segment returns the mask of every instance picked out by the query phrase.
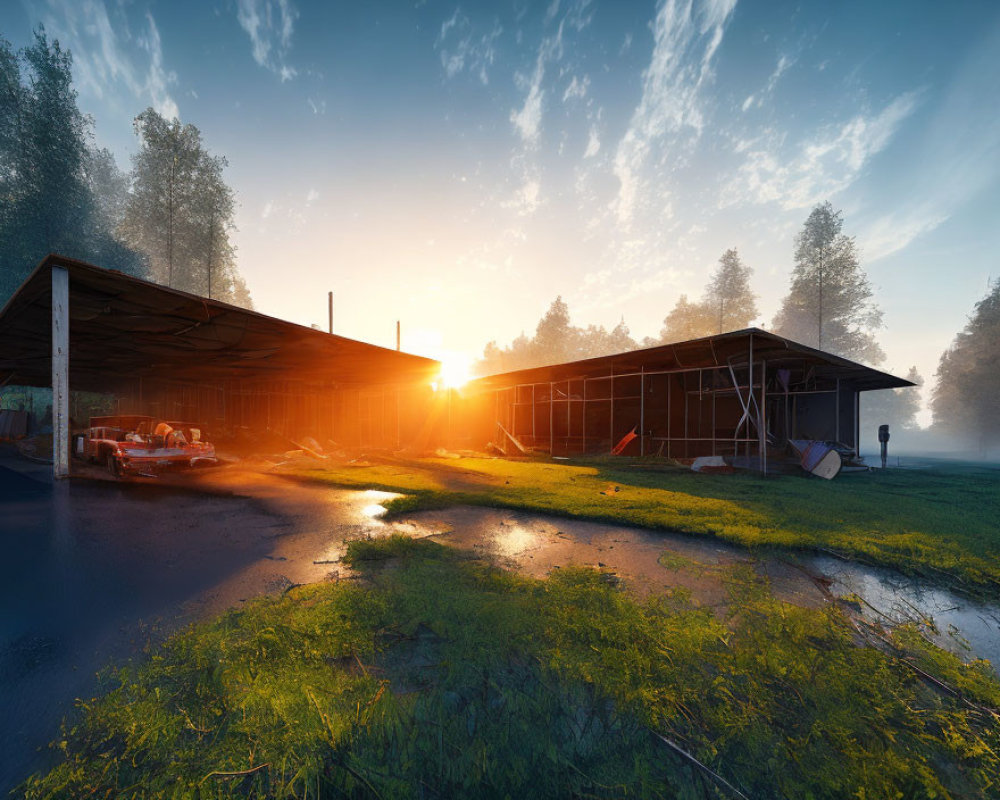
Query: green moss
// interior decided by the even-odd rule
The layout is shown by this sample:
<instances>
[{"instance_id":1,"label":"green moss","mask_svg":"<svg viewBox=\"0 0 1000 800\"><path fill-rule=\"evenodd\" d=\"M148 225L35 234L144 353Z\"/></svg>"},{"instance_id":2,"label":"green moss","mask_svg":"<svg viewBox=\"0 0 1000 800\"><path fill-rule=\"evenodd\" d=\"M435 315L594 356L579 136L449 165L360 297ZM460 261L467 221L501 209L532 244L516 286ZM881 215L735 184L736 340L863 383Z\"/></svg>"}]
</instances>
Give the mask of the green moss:
<instances>
[{"instance_id":1,"label":"green moss","mask_svg":"<svg viewBox=\"0 0 1000 800\"><path fill-rule=\"evenodd\" d=\"M22 787L25 797L385 797L724 797L653 733L675 742L752 797L999 797L1000 731L996 719L917 679L900 657L918 658L983 703L997 698L1000 685L985 669L963 666L912 634L900 633L895 654L858 646L849 622L837 609L804 610L778 603L751 570L736 569L729 578L738 614L722 620L678 594L642 602L614 587L597 571L564 568L542 582L489 566L429 541L392 537L353 545L348 556L365 577L360 583L314 585L262 600L170 639L147 663L106 675L109 694L83 705L82 719L61 741L62 763ZM243 776L218 775L266 766Z\"/></svg>"}]
</instances>

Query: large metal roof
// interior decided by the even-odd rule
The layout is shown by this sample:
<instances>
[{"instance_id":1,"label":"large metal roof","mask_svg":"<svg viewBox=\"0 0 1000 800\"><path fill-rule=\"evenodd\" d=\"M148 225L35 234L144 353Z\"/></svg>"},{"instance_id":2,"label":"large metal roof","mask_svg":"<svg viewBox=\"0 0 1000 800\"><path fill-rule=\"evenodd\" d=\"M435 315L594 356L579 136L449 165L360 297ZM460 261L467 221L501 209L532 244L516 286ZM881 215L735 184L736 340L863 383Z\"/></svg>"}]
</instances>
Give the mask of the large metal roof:
<instances>
[{"instance_id":1,"label":"large metal roof","mask_svg":"<svg viewBox=\"0 0 1000 800\"><path fill-rule=\"evenodd\" d=\"M817 378L841 379L849 382L859 390L898 388L913 386L912 382L849 360L793 341L758 328L750 328L742 330L617 354L503 373L482 378L474 382L475 389L490 390L519 384L542 383L603 377L633 373L734 366L747 363L752 348L753 361L767 360L769 369L809 367Z\"/></svg>"},{"instance_id":2,"label":"large metal roof","mask_svg":"<svg viewBox=\"0 0 1000 800\"><path fill-rule=\"evenodd\" d=\"M0 384L51 385L51 269L58 266L69 270L70 384L72 389L109 390L124 381L145 377L191 382L217 382L224 379L297 380L345 385L396 384L433 381L441 369L437 361L337 336L58 255L47 256L0 311Z\"/></svg>"}]
</instances>

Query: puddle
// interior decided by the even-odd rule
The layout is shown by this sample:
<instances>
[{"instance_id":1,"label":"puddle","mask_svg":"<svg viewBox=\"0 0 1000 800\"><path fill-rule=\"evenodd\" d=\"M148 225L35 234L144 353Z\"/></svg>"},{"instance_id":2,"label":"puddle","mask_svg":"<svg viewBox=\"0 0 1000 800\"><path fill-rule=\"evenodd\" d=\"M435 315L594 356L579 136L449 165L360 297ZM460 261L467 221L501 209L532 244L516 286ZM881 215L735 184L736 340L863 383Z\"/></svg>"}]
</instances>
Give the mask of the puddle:
<instances>
[{"instance_id":1,"label":"puddle","mask_svg":"<svg viewBox=\"0 0 1000 800\"><path fill-rule=\"evenodd\" d=\"M381 522L380 517L385 514L387 510L385 504L395 499L402 497L403 495L396 493L374 490L366 490L358 493L361 497L363 504L359 509L361 516L368 520Z\"/></svg>"},{"instance_id":2,"label":"puddle","mask_svg":"<svg viewBox=\"0 0 1000 800\"><path fill-rule=\"evenodd\" d=\"M640 596L682 587L699 604L720 609L729 603L724 577L728 567L747 563L768 580L775 597L803 607L821 607L829 597L814 579L819 576L831 581L825 588L836 597L855 593L894 622L923 621L931 640L964 659L986 658L997 668L1000 664L1000 606L978 603L895 572L822 556L801 558L756 557L740 548L710 539L515 512L466 507L410 515L419 528L441 528L448 532L437 535L442 543L476 550L533 577L543 577L553 570L573 565L601 568L623 578ZM888 622L872 610L862 607L867 618Z\"/></svg>"},{"instance_id":3,"label":"puddle","mask_svg":"<svg viewBox=\"0 0 1000 800\"><path fill-rule=\"evenodd\" d=\"M894 572L822 556L809 559L812 567L833 580L829 590L838 596L855 593L882 614L863 606L862 610L868 620L886 622L884 616L895 622L929 621L937 633L929 632L929 639L967 661L976 657L988 659L1000 675L1000 606L974 602L945 589L929 586L925 582Z\"/></svg>"}]
</instances>

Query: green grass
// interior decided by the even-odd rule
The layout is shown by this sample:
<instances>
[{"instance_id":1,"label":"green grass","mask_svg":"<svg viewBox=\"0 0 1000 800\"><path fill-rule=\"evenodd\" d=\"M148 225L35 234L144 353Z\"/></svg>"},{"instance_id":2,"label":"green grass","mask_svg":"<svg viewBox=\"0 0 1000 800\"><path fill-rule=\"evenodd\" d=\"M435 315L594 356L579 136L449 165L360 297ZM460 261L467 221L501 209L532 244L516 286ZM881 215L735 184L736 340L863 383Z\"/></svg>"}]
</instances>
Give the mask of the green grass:
<instances>
[{"instance_id":1,"label":"green grass","mask_svg":"<svg viewBox=\"0 0 1000 800\"><path fill-rule=\"evenodd\" d=\"M598 571L563 568L546 580L529 579L479 562L442 545L396 537L350 544L346 558L366 577L361 583L317 584L261 601L175 636L141 665L105 675L106 696L82 704L82 719L57 742L61 761L48 774L32 777L20 790L28 798L102 797L239 798L631 797L704 798L732 796L659 739L668 738L750 797L841 798L1000 798L1000 723L983 705L1000 706L1000 684L983 661L968 665L925 642L913 628L886 635L884 649L862 646L849 618L835 606L815 611L780 604L747 568L729 574L733 616L720 619L679 592L640 603ZM916 676L908 657L961 693L963 700Z\"/></svg>"},{"instance_id":2,"label":"green grass","mask_svg":"<svg viewBox=\"0 0 1000 800\"><path fill-rule=\"evenodd\" d=\"M938 466L930 469L847 474L829 482L814 478L790 476L762 478L754 475L701 475L682 468L653 470L629 467L630 461L619 459L570 464L548 461L470 458L385 461L365 467L335 465L286 471L299 476L336 485L373 487L410 494L389 506L391 513L457 504L505 507L717 537L746 546L820 549L917 574L975 593L996 597L1000 591L1000 470L983 467Z\"/></svg>"}]
</instances>

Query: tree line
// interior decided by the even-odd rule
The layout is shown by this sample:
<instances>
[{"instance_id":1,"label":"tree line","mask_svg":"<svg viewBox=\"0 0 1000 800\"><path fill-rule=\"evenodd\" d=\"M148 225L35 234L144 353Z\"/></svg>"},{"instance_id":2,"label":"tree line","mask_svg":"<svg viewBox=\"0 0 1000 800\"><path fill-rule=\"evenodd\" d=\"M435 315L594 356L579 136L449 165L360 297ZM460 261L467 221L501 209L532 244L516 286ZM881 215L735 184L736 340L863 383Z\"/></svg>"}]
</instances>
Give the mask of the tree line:
<instances>
[{"instance_id":1,"label":"tree line","mask_svg":"<svg viewBox=\"0 0 1000 800\"><path fill-rule=\"evenodd\" d=\"M252 308L251 297L238 270L232 238L236 203L234 193L224 180L225 158L209 153L196 126L166 119L150 107L135 117L134 129L140 143L128 173L121 171L110 151L95 144L93 120L80 111L72 81L72 56L38 27L32 44L17 52L0 36L0 302L5 302L43 257L52 251L184 290Z\"/></svg>"},{"instance_id":2,"label":"tree line","mask_svg":"<svg viewBox=\"0 0 1000 800\"><path fill-rule=\"evenodd\" d=\"M882 365L886 357L875 336L882 323L882 313L875 302L872 287L862 267L855 238L844 233L842 213L827 202L813 208L794 241L794 261L789 287L773 320L770 330L789 339L876 367ZM665 317L658 336L635 341L623 319L611 332L599 326L577 327L571 324L568 306L560 295L540 320L532 337L523 333L504 349L491 340L475 370L483 375L598 356L708 336L750 327L759 314L751 285L752 269L743 262L736 248L724 251L699 300L691 300L682 293ZM968 324L941 357L931 404L935 428L977 445L982 452L1000 442L1000 281L977 306ZM920 406L918 391L909 388L862 393L862 417L914 429ZM905 377L919 386L925 381L914 366Z\"/></svg>"}]
</instances>

